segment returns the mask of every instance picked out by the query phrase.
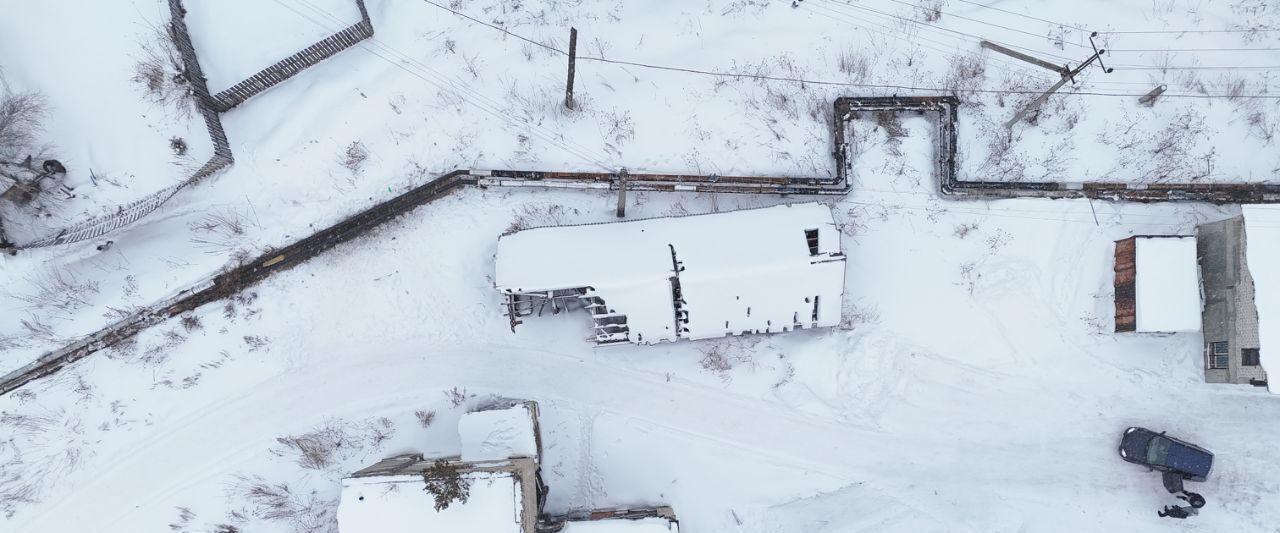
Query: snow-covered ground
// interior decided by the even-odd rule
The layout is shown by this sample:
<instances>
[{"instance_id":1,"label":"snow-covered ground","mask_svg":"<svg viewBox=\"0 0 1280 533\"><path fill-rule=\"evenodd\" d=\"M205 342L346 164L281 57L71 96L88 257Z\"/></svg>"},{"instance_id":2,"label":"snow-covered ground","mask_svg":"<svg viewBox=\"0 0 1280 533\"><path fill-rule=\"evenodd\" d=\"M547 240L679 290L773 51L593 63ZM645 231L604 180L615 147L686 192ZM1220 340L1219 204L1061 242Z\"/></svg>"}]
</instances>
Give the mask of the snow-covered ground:
<instances>
[{"instance_id":1,"label":"snow-covered ground","mask_svg":"<svg viewBox=\"0 0 1280 533\"><path fill-rule=\"evenodd\" d=\"M153 328L128 344L0 399L0 508L13 531L207 531L224 522L246 531L326 531L344 474L395 452L457 454L457 417L492 394L540 401L550 510L672 504L685 531L1158 531L1168 526L1153 511L1173 502L1154 476L1114 455L1121 430L1133 424L1166 431L1215 451L1218 464L1202 491L1210 505L1182 527L1204 531L1273 531L1279 519L1280 465L1275 450L1280 399L1251 387L1203 384L1199 335L1119 336L1110 333L1112 241L1136 234L1190 234L1197 222L1240 214L1237 207L1022 200L952 203L937 198L930 170L932 139L923 118L854 125L859 144L853 192L831 202L848 256L844 323L838 329L655 346L592 349L588 316L574 314L530 320L511 333L492 279L497 236L512 226L613 221L613 195L597 192L473 189L431 204L377 232L266 281L251 292ZM101 254L88 242L0 258L7 297L0 300L0 370L6 370L210 274L239 257L285 243L454 167L490 167L807 175L831 173L828 121L833 96L904 91L721 78L583 60L578 64L578 112L562 111L564 57L415 0L369 1L377 36L222 116L238 162L226 173L176 197L165 209L110 237L116 245ZM446 4L519 34L564 48L567 25L579 27L579 54L675 66L877 84L944 86L958 54L981 57L984 75L964 88L1047 87L1054 73L986 52L958 31L1076 59L1087 57L1085 33L1064 29L1063 46L989 24L1053 35L1056 27L991 8L1107 31L1274 28L1274 12L1243 12L1256 2L1022 2L983 6L951 0L937 22L921 26L825 0L633 3L466 0ZM50 102L49 138L71 159L129 172L139 179L115 197L91 187L78 210L104 209L169 184L168 118L132 88L130 51L164 12L159 1L89 6L23 3L19 15L0 18L0 63L10 84L45 92ZM1190 178L1216 149L1208 180L1274 180L1279 154L1249 118L1276 116L1276 99L1164 99L1148 110L1126 96L1055 96L1037 128L1023 125L1011 150L1027 153L1025 177L1074 181L1129 164L1117 179L1170 168ZM1274 48L1280 32L1102 35L1114 74L1084 74L1081 91L1138 94L1166 82L1172 95L1197 93L1183 78L1195 72L1212 95L1227 91L1230 77L1245 77L1248 95L1264 92L1267 70L1129 70L1159 60L1140 48ZM1017 175L981 167L995 132L1022 96L973 93L961 115L963 174L1014 180ZM800 199L643 193L631 195L631 218L761 207ZM276 0L280 39L333 31L353 21L314 2ZM100 106L88 90L35 67L41 60L110 70L93 85L118 95ZM1174 65L1269 65L1275 54L1177 52ZM26 46L53 12L73 12L77 37L46 47ZM251 51L200 50L203 60L253 72ZM908 17L915 9L890 0L868 0L857 5ZM1143 157L1171 131L1173 157ZM194 33L218 31L193 8L188 20ZM93 122L102 113L152 118ZM416 411L437 413L425 428Z\"/></svg>"},{"instance_id":2,"label":"snow-covered ground","mask_svg":"<svg viewBox=\"0 0 1280 533\"><path fill-rule=\"evenodd\" d=\"M1131 234L1186 233L1199 218L1228 212L1199 206L1096 204L1098 225L1087 202L1033 200L948 204L932 199L929 188L866 171L853 194L837 203L848 257L846 327L773 336L592 350L585 314L542 317L510 333L491 279L496 237L518 217L563 224L611 219L610 195L588 192L471 190L417 211L382 232L270 279L250 295L153 328L133 344L4 398L4 412L50 420L13 436L24 461L12 471L42 488L9 519L18 531L56 531L90 523L105 531L145 530L179 522L187 508L191 532L230 522L246 530L291 530L288 520L270 521L244 480L287 484L299 500L337 498L340 475L397 451L457 454L456 417L490 393L540 401L550 511L662 503L673 505L685 531L964 531L1164 530L1154 511L1171 500L1155 476L1115 456L1120 431L1132 424L1153 427L1204 445L1218 455L1213 476L1197 489L1212 502L1189 526L1209 531L1263 531L1280 516L1266 502L1280 492L1274 428L1255 422L1280 415L1280 400L1256 388L1202 383L1200 341L1195 335L1119 336L1109 333L1111 242ZM634 216L755 206L784 199L637 194ZM344 444L322 468L307 468L276 438L320 429ZM901 149L915 155L929 145L927 123L913 118ZM415 420L414 410L438 412L429 428ZM927 157L912 157L909 174L927 169Z\"/></svg>"}]
</instances>

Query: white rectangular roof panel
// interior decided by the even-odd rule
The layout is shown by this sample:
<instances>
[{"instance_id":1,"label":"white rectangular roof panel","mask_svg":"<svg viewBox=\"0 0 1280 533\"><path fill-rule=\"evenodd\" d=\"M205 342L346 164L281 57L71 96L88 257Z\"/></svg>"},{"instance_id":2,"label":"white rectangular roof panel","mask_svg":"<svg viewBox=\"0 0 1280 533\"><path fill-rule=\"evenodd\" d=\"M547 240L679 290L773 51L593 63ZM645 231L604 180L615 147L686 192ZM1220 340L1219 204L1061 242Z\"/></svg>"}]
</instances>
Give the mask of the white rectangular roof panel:
<instances>
[{"instance_id":1,"label":"white rectangular roof panel","mask_svg":"<svg viewBox=\"0 0 1280 533\"><path fill-rule=\"evenodd\" d=\"M749 332L780 332L794 327L833 326L839 323L844 281L844 257L840 250L840 236L829 208L816 202L739 211L602 224L535 228L501 237L497 246L496 287L505 293L532 293L566 289L591 288L611 312L626 316L630 342L651 343L665 340L710 338ZM686 322L679 323L673 290L678 282ZM816 237L814 250L810 248L810 236Z\"/></svg>"},{"instance_id":2,"label":"white rectangular roof panel","mask_svg":"<svg viewBox=\"0 0 1280 533\"><path fill-rule=\"evenodd\" d=\"M522 533L521 520L522 491L519 480L510 472L471 472L462 475L470 482L469 496L465 503L455 501L442 511L435 511L433 495L423 490L425 483L421 477L404 475L349 478L343 480L343 489L337 515L339 531L343 533L423 533L446 532L493 533Z\"/></svg>"},{"instance_id":3,"label":"white rectangular roof panel","mask_svg":"<svg viewBox=\"0 0 1280 533\"><path fill-rule=\"evenodd\" d=\"M1196 242L1195 237L1137 237L1136 242L1136 330L1140 332L1172 332L1199 331L1201 327L1201 304Z\"/></svg>"},{"instance_id":4,"label":"white rectangular roof panel","mask_svg":"<svg viewBox=\"0 0 1280 533\"><path fill-rule=\"evenodd\" d=\"M1280 350L1280 206L1270 205L1247 205L1242 208L1245 221L1246 259L1249 271L1253 279L1255 292L1255 303L1258 315L1259 351L1260 363L1268 375L1269 388L1275 393L1278 388L1270 383L1276 379L1270 374L1280 368L1280 359L1276 355Z\"/></svg>"},{"instance_id":5,"label":"white rectangular roof panel","mask_svg":"<svg viewBox=\"0 0 1280 533\"><path fill-rule=\"evenodd\" d=\"M526 457L537 459L538 454L532 414L526 405L520 404L510 408L472 412L463 415L459 421L458 430L461 442L461 460L468 461L504 460L510 458Z\"/></svg>"}]
</instances>

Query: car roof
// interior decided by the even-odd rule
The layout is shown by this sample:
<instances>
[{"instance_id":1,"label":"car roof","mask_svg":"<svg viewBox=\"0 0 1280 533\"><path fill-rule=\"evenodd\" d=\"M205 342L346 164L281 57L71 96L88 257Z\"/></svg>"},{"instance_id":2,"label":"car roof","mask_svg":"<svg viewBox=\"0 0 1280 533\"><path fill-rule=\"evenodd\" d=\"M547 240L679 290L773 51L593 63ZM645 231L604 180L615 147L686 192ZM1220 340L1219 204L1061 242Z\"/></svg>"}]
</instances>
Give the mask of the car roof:
<instances>
[{"instance_id":1,"label":"car roof","mask_svg":"<svg viewBox=\"0 0 1280 533\"><path fill-rule=\"evenodd\" d=\"M1211 469L1213 458L1212 454L1185 444L1170 438L1171 442L1166 463L1171 468L1197 476L1206 477Z\"/></svg>"}]
</instances>

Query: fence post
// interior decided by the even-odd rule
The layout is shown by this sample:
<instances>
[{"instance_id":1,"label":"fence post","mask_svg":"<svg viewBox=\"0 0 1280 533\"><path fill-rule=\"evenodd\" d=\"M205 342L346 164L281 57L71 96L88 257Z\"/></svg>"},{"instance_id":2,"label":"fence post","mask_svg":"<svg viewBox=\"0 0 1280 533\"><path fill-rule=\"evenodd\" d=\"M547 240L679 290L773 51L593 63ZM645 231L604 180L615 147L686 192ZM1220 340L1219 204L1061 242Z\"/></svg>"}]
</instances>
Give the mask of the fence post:
<instances>
[{"instance_id":1,"label":"fence post","mask_svg":"<svg viewBox=\"0 0 1280 533\"><path fill-rule=\"evenodd\" d=\"M568 68L565 102L566 109L574 109L573 95L573 91L575 72L576 50L576 44L577 32L576 28L571 27L570 32L570 36Z\"/></svg>"}]
</instances>

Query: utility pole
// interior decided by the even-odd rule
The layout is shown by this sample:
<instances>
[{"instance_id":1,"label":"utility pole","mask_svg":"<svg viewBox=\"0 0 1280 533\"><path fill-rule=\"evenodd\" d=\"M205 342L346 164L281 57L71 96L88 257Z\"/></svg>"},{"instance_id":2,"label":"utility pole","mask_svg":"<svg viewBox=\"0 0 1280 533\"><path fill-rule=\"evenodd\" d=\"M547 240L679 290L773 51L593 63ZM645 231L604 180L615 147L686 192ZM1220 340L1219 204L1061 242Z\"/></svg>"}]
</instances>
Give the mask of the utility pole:
<instances>
[{"instance_id":1,"label":"utility pole","mask_svg":"<svg viewBox=\"0 0 1280 533\"><path fill-rule=\"evenodd\" d=\"M628 173L626 168L621 168L617 176L618 196L616 211L616 217L621 218L625 217L626 194L626 190Z\"/></svg>"},{"instance_id":2,"label":"utility pole","mask_svg":"<svg viewBox=\"0 0 1280 533\"><path fill-rule=\"evenodd\" d=\"M575 72L577 28L570 27L570 41L568 55L568 70L565 101L565 105L567 109L574 110L573 92Z\"/></svg>"},{"instance_id":3,"label":"utility pole","mask_svg":"<svg viewBox=\"0 0 1280 533\"><path fill-rule=\"evenodd\" d=\"M1060 66L1044 60L1011 49L982 39L979 44L983 47L1049 70L1057 73L1061 76L1067 76L1068 69L1064 66Z\"/></svg>"},{"instance_id":4,"label":"utility pole","mask_svg":"<svg viewBox=\"0 0 1280 533\"><path fill-rule=\"evenodd\" d=\"M1062 78L1044 93L1021 110L1011 119L1003 125L1011 134L1012 127L1030 113L1036 110L1054 93L1069 81L1075 84L1075 76L1081 72L1096 60L1105 73L1110 73L1115 69L1107 68L1100 58L1107 51L1103 49L1098 49L1094 43L1093 38L1097 36L1098 32L1093 32L1089 39L1094 52L1092 56L1073 69L1067 70L1062 74Z\"/></svg>"}]
</instances>

